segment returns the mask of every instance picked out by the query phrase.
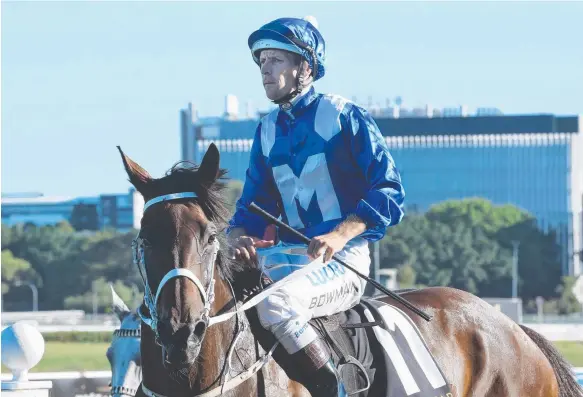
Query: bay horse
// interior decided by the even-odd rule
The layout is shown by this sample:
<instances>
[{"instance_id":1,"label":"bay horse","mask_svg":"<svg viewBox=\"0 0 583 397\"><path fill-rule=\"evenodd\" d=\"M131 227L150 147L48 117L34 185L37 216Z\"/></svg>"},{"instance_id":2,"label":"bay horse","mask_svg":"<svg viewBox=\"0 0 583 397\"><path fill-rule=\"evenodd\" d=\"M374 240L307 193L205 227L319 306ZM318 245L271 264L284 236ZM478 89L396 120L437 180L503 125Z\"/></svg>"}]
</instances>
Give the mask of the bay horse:
<instances>
[{"instance_id":1,"label":"bay horse","mask_svg":"<svg viewBox=\"0 0 583 397\"><path fill-rule=\"evenodd\" d=\"M145 284L144 304L138 309L142 319L141 355L143 375L142 386L136 395L149 397L212 396L310 396L309 392L285 365L278 346L265 344L266 332L259 325L255 308L244 307L246 289L243 275L249 271L242 264L229 260L224 232L230 216L224 193L226 171L220 168L220 155L215 145L211 143L199 166L174 166L164 177L156 179L118 148L129 180L145 200L141 229L134 242L134 258ZM548 340L529 328L519 325L481 299L467 292L447 287L433 287L403 292L401 296L433 317L428 323L397 302L377 297L404 312L414 321L449 385L453 396L490 397L568 397L583 396L570 367Z\"/></svg>"}]
</instances>

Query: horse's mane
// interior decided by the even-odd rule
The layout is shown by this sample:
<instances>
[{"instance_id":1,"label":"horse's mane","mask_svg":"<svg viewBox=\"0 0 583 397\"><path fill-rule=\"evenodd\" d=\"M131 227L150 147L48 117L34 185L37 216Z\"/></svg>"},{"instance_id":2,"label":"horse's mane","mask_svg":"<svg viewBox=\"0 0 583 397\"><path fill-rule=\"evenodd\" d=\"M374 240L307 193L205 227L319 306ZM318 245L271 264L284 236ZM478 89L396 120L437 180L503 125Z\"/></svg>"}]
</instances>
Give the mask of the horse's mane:
<instances>
[{"instance_id":1,"label":"horse's mane","mask_svg":"<svg viewBox=\"0 0 583 397\"><path fill-rule=\"evenodd\" d=\"M232 216L228 201L225 194L228 180L226 169L220 168L216 179L210 183L206 182L205 176L200 174L199 166L187 161L181 161L174 164L164 177L150 180L143 188L151 197L167 194L185 192L195 192L198 196L197 204L201 207L207 218L217 225L220 231L218 238L221 246L217 258L217 266L222 279L233 281L234 276L245 268L242 263L229 259L228 250L228 241L224 233Z\"/></svg>"},{"instance_id":2,"label":"horse's mane","mask_svg":"<svg viewBox=\"0 0 583 397\"><path fill-rule=\"evenodd\" d=\"M198 203L204 212L207 218L219 226L228 224L231 214L224 194L226 187L226 169L219 169L218 176L215 181L209 184L206 180L205 175L200 175L199 166L187 161L181 161L174 164L172 168L166 172L165 176L158 179L154 179L147 183L146 189L151 196L185 192L195 192L199 197Z\"/></svg>"}]
</instances>

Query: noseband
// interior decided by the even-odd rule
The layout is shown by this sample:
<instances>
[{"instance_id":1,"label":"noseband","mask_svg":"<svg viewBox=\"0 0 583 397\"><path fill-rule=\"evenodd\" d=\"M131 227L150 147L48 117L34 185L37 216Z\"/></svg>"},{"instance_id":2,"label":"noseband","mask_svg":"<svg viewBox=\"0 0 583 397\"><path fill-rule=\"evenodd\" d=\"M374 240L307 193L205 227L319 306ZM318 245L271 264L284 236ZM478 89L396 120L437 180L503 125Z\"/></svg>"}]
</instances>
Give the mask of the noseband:
<instances>
[{"instance_id":1,"label":"noseband","mask_svg":"<svg viewBox=\"0 0 583 397\"><path fill-rule=\"evenodd\" d=\"M204 305L201 315L201 319L208 325L210 318L210 312L211 306L214 300L214 273L215 261L220 247L218 240L215 240L214 247L210 262L207 266L205 273L210 275L206 291L202 283L194 273L188 269L184 268L175 268L166 273L158 286L155 296L153 295L148 282L144 253L144 241L139 235L132 241L133 261L138 268L144 283L144 302L149 311L149 315L143 313L141 306L138 310L138 314L143 322L149 326L155 334L157 343L159 344L158 321L157 305L162 289L167 282L176 277L184 277L190 280L195 284L201 295ZM195 192L184 192L165 195L154 198L145 203L143 212L145 213L152 205L163 202L188 198L198 198Z\"/></svg>"}]
</instances>

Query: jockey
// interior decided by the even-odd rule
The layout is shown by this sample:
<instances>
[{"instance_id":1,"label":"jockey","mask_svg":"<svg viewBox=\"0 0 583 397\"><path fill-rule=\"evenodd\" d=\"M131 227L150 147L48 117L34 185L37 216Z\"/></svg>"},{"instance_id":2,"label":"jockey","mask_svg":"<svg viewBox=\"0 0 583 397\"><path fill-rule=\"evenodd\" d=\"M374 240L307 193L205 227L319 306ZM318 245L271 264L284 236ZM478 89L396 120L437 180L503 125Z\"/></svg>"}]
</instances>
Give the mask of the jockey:
<instances>
[{"instance_id":1,"label":"jockey","mask_svg":"<svg viewBox=\"0 0 583 397\"><path fill-rule=\"evenodd\" d=\"M260 302L257 307L261 325L272 332L293 360L294 366L306 374L308 390L315 396L345 396L346 392L326 346L308 322L312 318L334 314L349 309L358 303L364 292L365 281L330 258L335 254L364 274L369 275L370 260L368 242L382 239L388 227L400 223L404 213L402 206L405 195L400 176L377 125L365 109L339 96L316 93L312 84L325 75L325 43L313 17L301 18L281 18L268 23L250 35L248 43L253 59L259 67L266 96L279 107L261 119L255 134L243 191L228 231L228 235L237 259L256 264L258 256L257 248L271 248L276 242L275 230L247 207L253 202L312 239L303 256L279 255L280 264L289 263L289 270L271 278L276 281L300 266L323 256L321 268L292 282ZM300 244L295 236L281 230L277 244Z\"/></svg>"}]
</instances>

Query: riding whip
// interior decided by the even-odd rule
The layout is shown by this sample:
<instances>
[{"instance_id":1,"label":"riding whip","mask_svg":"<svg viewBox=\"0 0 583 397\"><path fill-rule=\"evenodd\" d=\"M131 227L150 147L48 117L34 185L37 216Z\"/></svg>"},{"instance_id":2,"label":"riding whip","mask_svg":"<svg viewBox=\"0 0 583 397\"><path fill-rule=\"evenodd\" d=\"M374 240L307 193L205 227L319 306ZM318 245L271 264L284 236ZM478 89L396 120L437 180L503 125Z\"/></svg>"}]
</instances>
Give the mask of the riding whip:
<instances>
[{"instance_id":1,"label":"riding whip","mask_svg":"<svg viewBox=\"0 0 583 397\"><path fill-rule=\"evenodd\" d=\"M333 259L365 280L370 283L379 290L400 303L427 321L431 321L431 316L419 309L402 297L391 291L375 280L361 273L343 261L334 253ZM301 233L270 214L258 206L254 203L251 203L249 207L251 210L275 224L293 234L305 243L309 245L311 243L311 239Z\"/></svg>"}]
</instances>

